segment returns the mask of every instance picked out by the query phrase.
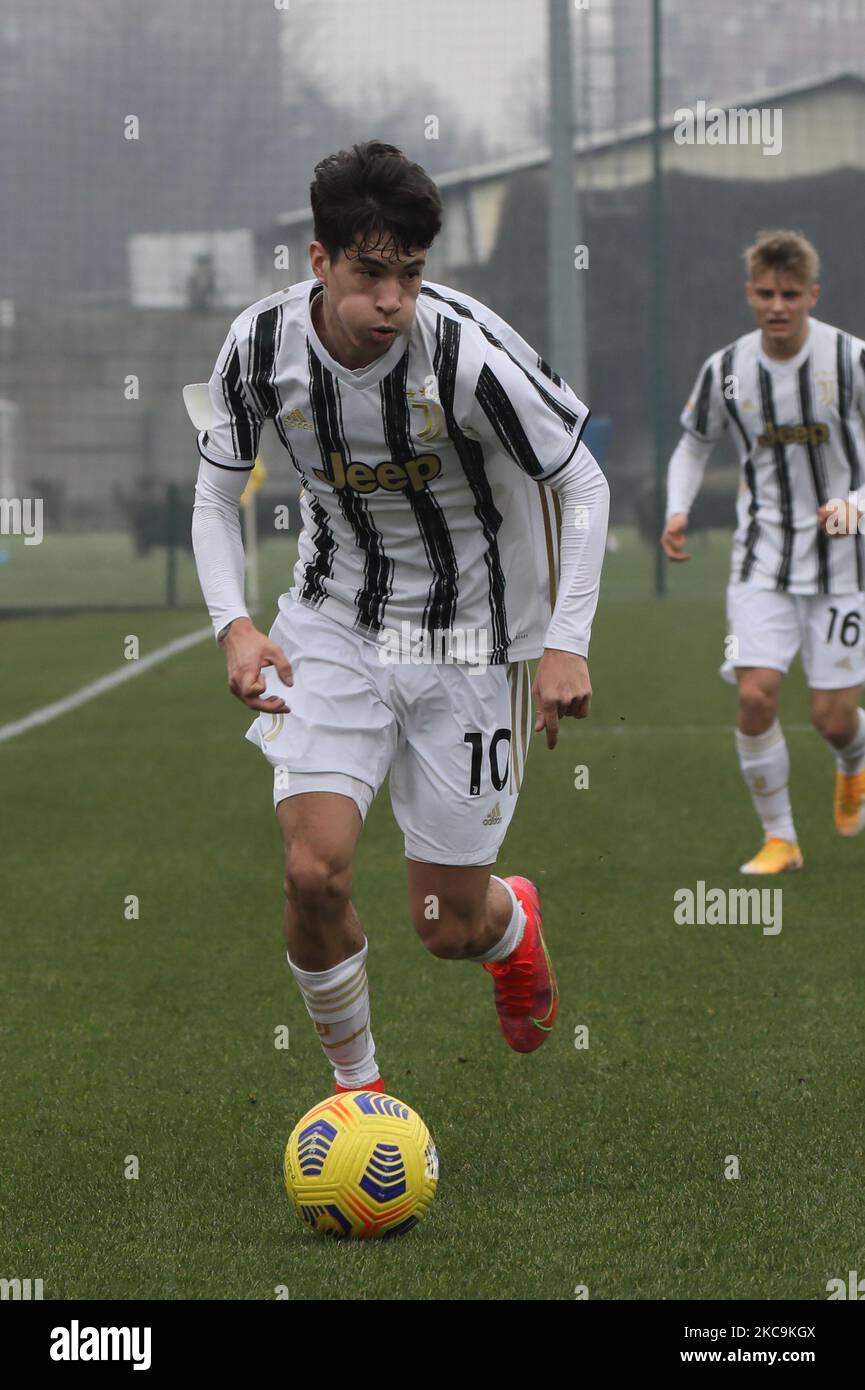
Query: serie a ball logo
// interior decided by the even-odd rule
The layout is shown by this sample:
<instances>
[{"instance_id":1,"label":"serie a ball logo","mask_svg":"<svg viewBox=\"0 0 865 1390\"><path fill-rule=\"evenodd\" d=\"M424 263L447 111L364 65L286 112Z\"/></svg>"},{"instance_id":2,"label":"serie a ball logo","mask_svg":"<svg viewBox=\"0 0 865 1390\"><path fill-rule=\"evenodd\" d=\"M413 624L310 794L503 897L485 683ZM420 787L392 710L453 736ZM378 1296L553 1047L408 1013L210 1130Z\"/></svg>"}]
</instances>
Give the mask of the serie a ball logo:
<instances>
[{"instance_id":1,"label":"serie a ball logo","mask_svg":"<svg viewBox=\"0 0 865 1390\"><path fill-rule=\"evenodd\" d=\"M397 1098L377 1092L359 1091L331 1096L304 1115L293 1130L286 1147L284 1173L289 1198L296 1211L316 1233L364 1239L393 1237L409 1230L424 1216L435 1194L438 1180L438 1157L433 1140L422 1118Z\"/></svg>"}]
</instances>

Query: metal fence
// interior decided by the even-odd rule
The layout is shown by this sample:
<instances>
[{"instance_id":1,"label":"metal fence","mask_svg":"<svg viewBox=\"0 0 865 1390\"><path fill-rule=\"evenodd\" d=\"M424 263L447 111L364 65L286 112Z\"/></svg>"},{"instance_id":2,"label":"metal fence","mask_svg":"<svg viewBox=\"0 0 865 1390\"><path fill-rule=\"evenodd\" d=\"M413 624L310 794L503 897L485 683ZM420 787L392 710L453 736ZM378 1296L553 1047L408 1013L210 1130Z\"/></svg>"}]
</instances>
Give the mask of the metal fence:
<instances>
[{"instance_id":1,"label":"metal fence","mask_svg":"<svg viewBox=\"0 0 865 1390\"><path fill-rule=\"evenodd\" d=\"M308 183L317 158L355 140L377 136L398 143L440 180L447 224L429 259L429 276L478 295L548 355L546 132L550 107L545 48L548 5L507 0L441 0L433 9L414 0L382 0L362 14L352 0L238 6L234 0L121 0L107 10L99 0L67 0L60 8L6 0L0 34L4 209L0 252L0 611L201 604L187 537L197 456L179 392L186 382L207 379L233 314L271 289L308 277ZM652 593L657 500L653 472L653 416L661 419L665 451L676 439L678 412L704 356L750 326L742 299L741 249L761 224L795 225L814 238L827 265L821 315L861 333L849 315L865 298L865 273L856 241L865 187L860 131L865 124L865 3L855 0L730 0L725 5L669 0L660 5L661 237L653 246L652 0L593 0L572 9L574 184L587 253L581 275L589 404L604 427L602 450L613 496L613 538L606 589L623 595ZM785 137L779 150L678 138L676 109L702 103L782 111ZM268 442L268 484L257 502L264 583L286 584L292 541L273 526L273 507L286 502L296 519L296 484L286 457ZM736 469L720 450L696 524L722 533L731 523ZM388 87L363 82L387 53ZM661 276L660 324L651 317L651 291ZM42 535L28 534L40 504Z\"/></svg>"}]
</instances>

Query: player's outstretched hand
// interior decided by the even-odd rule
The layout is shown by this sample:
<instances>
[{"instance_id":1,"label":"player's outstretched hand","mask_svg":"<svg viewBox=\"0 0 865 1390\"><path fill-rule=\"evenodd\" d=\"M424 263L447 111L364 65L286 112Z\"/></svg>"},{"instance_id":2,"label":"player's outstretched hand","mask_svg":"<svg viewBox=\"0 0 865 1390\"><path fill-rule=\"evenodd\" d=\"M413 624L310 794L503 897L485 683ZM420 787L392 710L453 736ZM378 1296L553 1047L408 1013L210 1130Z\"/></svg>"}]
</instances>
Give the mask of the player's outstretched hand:
<instances>
[{"instance_id":1,"label":"player's outstretched hand","mask_svg":"<svg viewBox=\"0 0 865 1390\"><path fill-rule=\"evenodd\" d=\"M231 625L223 641L227 660L229 690L249 708L275 713L290 709L281 697L262 698L266 685L262 671L265 666L274 666L282 682L289 687L294 683L290 664L283 650L267 636L258 630L249 618L238 618Z\"/></svg>"},{"instance_id":2,"label":"player's outstretched hand","mask_svg":"<svg viewBox=\"0 0 865 1390\"><path fill-rule=\"evenodd\" d=\"M660 539L661 546L668 559L676 562L687 561L692 557L685 550L687 526L687 513L673 513L667 520Z\"/></svg>"},{"instance_id":3,"label":"player's outstretched hand","mask_svg":"<svg viewBox=\"0 0 865 1390\"><path fill-rule=\"evenodd\" d=\"M576 654L555 649L545 649L537 670L532 689L536 714L535 733L545 729L548 748L553 749L557 743L560 717L586 718L590 714L592 691L586 658Z\"/></svg>"}]
</instances>

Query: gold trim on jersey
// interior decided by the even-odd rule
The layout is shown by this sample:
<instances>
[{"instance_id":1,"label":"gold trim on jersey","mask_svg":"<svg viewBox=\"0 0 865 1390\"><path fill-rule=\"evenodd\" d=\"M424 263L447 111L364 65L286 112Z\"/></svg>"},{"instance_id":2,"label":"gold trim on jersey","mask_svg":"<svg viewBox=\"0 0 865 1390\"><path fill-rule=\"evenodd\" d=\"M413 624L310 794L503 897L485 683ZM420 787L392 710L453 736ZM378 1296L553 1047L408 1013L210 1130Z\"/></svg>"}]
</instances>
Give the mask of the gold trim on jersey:
<instances>
[{"instance_id":1,"label":"gold trim on jersey","mask_svg":"<svg viewBox=\"0 0 865 1390\"><path fill-rule=\"evenodd\" d=\"M834 405L837 400L837 375L833 372L822 371L813 373L817 392L817 402L821 405Z\"/></svg>"},{"instance_id":2,"label":"gold trim on jersey","mask_svg":"<svg viewBox=\"0 0 865 1390\"><path fill-rule=\"evenodd\" d=\"M560 497L556 492L551 492L555 519L555 544L554 567L554 589L550 606L555 606L557 596L558 576L558 560L561 553L562 509Z\"/></svg>"},{"instance_id":3,"label":"gold trim on jersey","mask_svg":"<svg viewBox=\"0 0 865 1390\"><path fill-rule=\"evenodd\" d=\"M508 678L510 701L511 751L509 773L509 795L513 795L514 787L515 766L517 759L516 736L516 690L518 679L518 664L514 662L509 669Z\"/></svg>"},{"instance_id":4,"label":"gold trim on jersey","mask_svg":"<svg viewBox=\"0 0 865 1390\"><path fill-rule=\"evenodd\" d=\"M544 484L538 483L544 528L548 570L549 601L552 610L555 606L557 591L557 560L560 552L561 532L561 505L557 494L552 491L548 492ZM553 504L553 516L550 511L550 496Z\"/></svg>"},{"instance_id":5,"label":"gold trim on jersey","mask_svg":"<svg viewBox=\"0 0 865 1390\"><path fill-rule=\"evenodd\" d=\"M284 713L270 712L273 723L270 729L262 734L263 741L269 741L277 737L282 731L284 723L285 717Z\"/></svg>"},{"instance_id":6,"label":"gold trim on jersey","mask_svg":"<svg viewBox=\"0 0 865 1390\"><path fill-rule=\"evenodd\" d=\"M427 398L409 401L411 409L421 409L424 413L424 424L418 432L418 438L426 443L439 439L444 431L444 414L441 405Z\"/></svg>"},{"instance_id":7,"label":"gold trim on jersey","mask_svg":"<svg viewBox=\"0 0 865 1390\"><path fill-rule=\"evenodd\" d=\"M511 664L508 676L510 695L511 735L511 752L508 790L511 795L520 790L524 774L529 735L529 725L530 703L529 699L530 671L528 660Z\"/></svg>"},{"instance_id":8,"label":"gold trim on jersey","mask_svg":"<svg viewBox=\"0 0 865 1390\"><path fill-rule=\"evenodd\" d=\"M312 431L313 425L306 418L300 408L295 408L282 417L284 427L287 429L298 428L308 431Z\"/></svg>"},{"instance_id":9,"label":"gold trim on jersey","mask_svg":"<svg viewBox=\"0 0 865 1390\"><path fill-rule=\"evenodd\" d=\"M768 425L765 431L758 436L758 444L765 448L779 444L784 445L803 444L813 448L830 441L830 427L823 422L814 422L779 426L772 424Z\"/></svg>"},{"instance_id":10,"label":"gold trim on jersey","mask_svg":"<svg viewBox=\"0 0 865 1390\"><path fill-rule=\"evenodd\" d=\"M522 741L521 748L522 770L517 788L520 789L524 773L531 727L531 702L530 695L531 673L528 661L521 662L523 668L522 675L523 686L522 719Z\"/></svg>"},{"instance_id":11,"label":"gold trim on jersey","mask_svg":"<svg viewBox=\"0 0 865 1390\"><path fill-rule=\"evenodd\" d=\"M556 520L557 539L560 539L561 533L562 519L561 500L558 493L552 492L552 497Z\"/></svg>"}]
</instances>

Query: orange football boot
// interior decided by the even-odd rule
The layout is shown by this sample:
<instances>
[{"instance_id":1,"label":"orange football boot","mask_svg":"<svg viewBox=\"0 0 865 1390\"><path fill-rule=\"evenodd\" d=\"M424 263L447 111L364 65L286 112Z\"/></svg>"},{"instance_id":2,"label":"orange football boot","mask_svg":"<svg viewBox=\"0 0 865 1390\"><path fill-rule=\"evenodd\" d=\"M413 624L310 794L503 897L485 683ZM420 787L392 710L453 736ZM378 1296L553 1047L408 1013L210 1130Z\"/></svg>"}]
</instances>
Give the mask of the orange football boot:
<instances>
[{"instance_id":1,"label":"orange football boot","mask_svg":"<svg viewBox=\"0 0 865 1390\"><path fill-rule=\"evenodd\" d=\"M740 873L751 875L763 875L776 874L798 870L803 867L803 858L799 845L771 836L751 860L740 866Z\"/></svg>"},{"instance_id":2,"label":"orange football boot","mask_svg":"<svg viewBox=\"0 0 865 1390\"><path fill-rule=\"evenodd\" d=\"M851 837L860 833L865 827L865 770L855 774L846 774L839 769L836 775L836 781L834 801L834 823L839 834L846 837Z\"/></svg>"}]
</instances>

